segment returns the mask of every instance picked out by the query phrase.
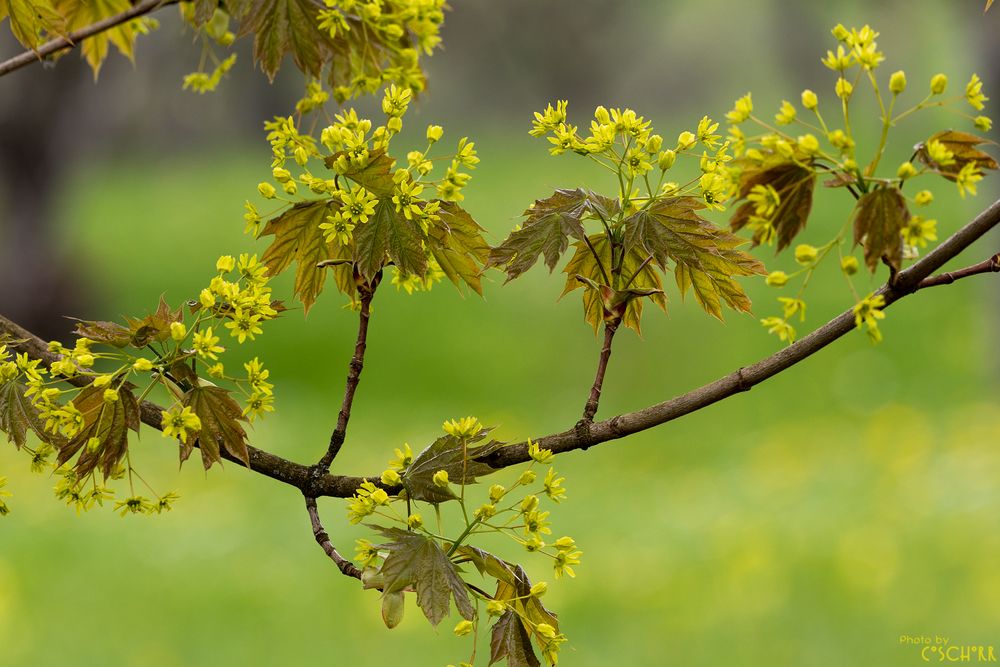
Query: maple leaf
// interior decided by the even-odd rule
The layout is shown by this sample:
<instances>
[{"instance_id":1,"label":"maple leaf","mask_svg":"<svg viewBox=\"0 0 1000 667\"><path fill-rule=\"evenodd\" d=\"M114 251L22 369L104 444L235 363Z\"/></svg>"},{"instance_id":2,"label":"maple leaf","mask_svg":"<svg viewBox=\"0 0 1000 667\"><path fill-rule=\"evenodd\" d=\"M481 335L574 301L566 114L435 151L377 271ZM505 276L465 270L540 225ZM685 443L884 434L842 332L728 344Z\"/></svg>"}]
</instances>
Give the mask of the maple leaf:
<instances>
[{"instance_id":1,"label":"maple leaf","mask_svg":"<svg viewBox=\"0 0 1000 667\"><path fill-rule=\"evenodd\" d=\"M738 161L741 169L737 201L746 198L757 185L770 185L778 194L779 202L772 219L772 224L777 234L777 252L784 250L805 227L810 213L817 176L815 171L799 162L784 159L776 155L770 155L761 163L745 159ZM755 210L755 203L747 201L737 208L730 221L731 230L738 231L748 223ZM760 234L755 234L753 242L756 247L761 241Z\"/></svg>"},{"instance_id":2,"label":"maple leaf","mask_svg":"<svg viewBox=\"0 0 1000 667\"><path fill-rule=\"evenodd\" d=\"M432 221L428 228L427 247L445 275L457 286L463 281L482 297L481 272L489 258L490 246L482 235L483 230L464 209L452 202L439 201L440 207L438 214L440 219Z\"/></svg>"},{"instance_id":3,"label":"maple leaf","mask_svg":"<svg viewBox=\"0 0 1000 667\"><path fill-rule=\"evenodd\" d=\"M585 218L601 218L608 220L619 212L619 202L583 189L569 190L561 189L548 198L536 201L523 215L525 219L520 229L512 232L502 244L491 251L487 266L503 266L507 274L507 283L530 269L542 255L551 272L568 247L570 238L583 240L585 234L582 222Z\"/></svg>"},{"instance_id":4,"label":"maple leaf","mask_svg":"<svg viewBox=\"0 0 1000 667\"><path fill-rule=\"evenodd\" d=\"M594 284L606 285L605 272L611 270L611 245L605 232L588 236L590 247L583 241L574 242L575 252L563 270L568 275L562 296L575 290L586 287L583 297L584 319L597 331L605 319L605 304L601 292ZM654 265L644 260L649 256L637 247L631 247L622 258L621 274L626 280L635 275L630 284L630 289L649 293L634 296L647 296L665 312L668 300L662 290L662 283ZM641 333L640 323L643 306L641 298L627 299L627 305L621 316L622 324ZM601 259L599 264L593 252ZM579 277L587 279L581 281Z\"/></svg>"},{"instance_id":5,"label":"maple leaf","mask_svg":"<svg viewBox=\"0 0 1000 667\"><path fill-rule=\"evenodd\" d=\"M128 429L138 433L140 426L140 409L136 397L127 386L118 387L118 400L108 403L104 397L106 389L90 385L82 390L72 402L73 406L83 414L83 425L79 432L70 440L54 443L58 451L56 466L61 466L79 453L74 469L80 479L99 467L104 477L109 477L125 457L128 447ZM89 444L92 438L97 438L96 448Z\"/></svg>"},{"instance_id":6,"label":"maple leaf","mask_svg":"<svg viewBox=\"0 0 1000 667\"><path fill-rule=\"evenodd\" d=\"M530 638L522 620L515 612L508 610L498 618L491 631L490 650L490 657L488 665L492 665L506 658L508 667L540 667L540 663L530 643Z\"/></svg>"},{"instance_id":7,"label":"maple leaf","mask_svg":"<svg viewBox=\"0 0 1000 667\"><path fill-rule=\"evenodd\" d=\"M461 440L452 435L443 436L416 455L402 475L402 482L411 498L435 504L458 498L450 489L437 486L433 481L434 474L441 470L445 471L451 481L460 484L476 484L476 478L496 471L491 466L475 459L479 457L486 457L504 444L494 440L482 446L470 446L485 438L492 429L483 429L477 435L467 438L464 448Z\"/></svg>"},{"instance_id":8,"label":"maple leaf","mask_svg":"<svg viewBox=\"0 0 1000 667\"><path fill-rule=\"evenodd\" d=\"M109 52L109 45L113 44L121 54L132 61L134 56L134 43L139 31L135 28L137 20L128 21L84 39L81 43L82 54L91 68L96 81L102 65ZM105 19L131 9L132 3L127 0L56 0L56 7L66 16L69 30L75 30L86 27Z\"/></svg>"},{"instance_id":9,"label":"maple leaf","mask_svg":"<svg viewBox=\"0 0 1000 667\"><path fill-rule=\"evenodd\" d=\"M150 341L154 340L162 342L168 339L171 335L170 326L173 322L179 322L183 320L182 307L172 311L162 295L157 308L154 313L142 318L125 317L131 334L130 345L136 348L145 347Z\"/></svg>"},{"instance_id":10,"label":"maple leaf","mask_svg":"<svg viewBox=\"0 0 1000 667\"><path fill-rule=\"evenodd\" d=\"M992 141L969 133L947 130L935 134L925 142L919 145L917 151L918 160L934 169L948 180L955 181L959 173L965 165L971 162L976 164L981 169L997 170L999 166L995 159L977 147L982 144L996 144ZM926 146L931 141L938 141L954 155L954 162L947 165L941 165L930 158Z\"/></svg>"},{"instance_id":11,"label":"maple leaf","mask_svg":"<svg viewBox=\"0 0 1000 667\"><path fill-rule=\"evenodd\" d=\"M383 576L383 594L392 594L411 587L415 590L418 605L432 625L436 626L449 614L452 598L463 619L472 620L476 614L466 587L455 566L436 541L420 534L393 528L372 527L393 541L377 546L390 552L378 572Z\"/></svg>"},{"instance_id":12,"label":"maple leaf","mask_svg":"<svg viewBox=\"0 0 1000 667\"><path fill-rule=\"evenodd\" d=\"M207 471L213 463L222 461L220 447L249 467L249 457L246 432L240 423L247 421L239 405L230 396L227 390L213 386L199 386L188 391L184 397L184 405L189 406L201 421L201 429L197 434L191 433L181 447L181 463L191 455L196 439L201 452L204 466Z\"/></svg>"},{"instance_id":13,"label":"maple leaf","mask_svg":"<svg viewBox=\"0 0 1000 667\"><path fill-rule=\"evenodd\" d=\"M34 405L23 394L28 388L16 379L12 379L0 384L0 431L6 433L8 441L13 443L18 450L26 443L26 434L29 429L45 442L53 441L53 436L45 431L43 421Z\"/></svg>"},{"instance_id":14,"label":"maple leaf","mask_svg":"<svg viewBox=\"0 0 1000 667\"><path fill-rule=\"evenodd\" d=\"M863 244L865 261L870 271L874 273L880 260L884 258L897 271L901 268L903 246L901 232L911 218L905 198L897 187L879 187L859 198L853 213L854 225L854 244Z\"/></svg>"},{"instance_id":15,"label":"maple leaf","mask_svg":"<svg viewBox=\"0 0 1000 667\"><path fill-rule=\"evenodd\" d=\"M236 7L233 14L242 18L238 36L254 33L254 58L272 82L285 55L291 53L297 67L305 73L318 78L323 66L330 58L334 48L327 33L319 29L318 13L325 6L317 0L253 0L242 7Z\"/></svg>"},{"instance_id":16,"label":"maple leaf","mask_svg":"<svg viewBox=\"0 0 1000 667\"><path fill-rule=\"evenodd\" d=\"M737 249L744 241L700 217L695 211L704 207L700 201L690 197L675 197L658 200L625 220L625 246L629 251L638 248L651 255L659 267L666 269L668 259L673 261L676 281L682 297L691 287L698 303L710 314L722 320L721 305L722 301L735 310L749 312L751 304L743 289L733 278L765 273L764 267L758 260Z\"/></svg>"},{"instance_id":17,"label":"maple leaf","mask_svg":"<svg viewBox=\"0 0 1000 667\"><path fill-rule=\"evenodd\" d=\"M0 20L9 16L10 28L14 36L23 46L34 50L54 34L64 35L67 29L64 17L57 9L50 0L0 0Z\"/></svg>"},{"instance_id":18,"label":"maple leaf","mask_svg":"<svg viewBox=\"0 0 1000 667\"><path fill-rule=\"evenodd\" d=\"M260 237L271 235L275 237L262 256L262 260L268 267L269 275L275 276L287 269L294 260L297 264L294 286L294 295L303 305L304 312L307 313L322 291L326 278L326 268L317 264L333 258L335 253L332 244L326 241L319 225L326 221L326 217L337 209L337 205L326 201L309 201L296 204L278 216L269 220L262 231Z\"/></svg>"},{"instance_id":19,"label":"maple leaf","mask_svg":"<svg viewBox=\"0 0 1000 667\"><path fill-rule=\"evenodd\" d=\"M354 232L356 267L363 276L370 280L385 266L388 257L402 274L424 276L427 265L427 256L422 244L424 236L416 222L407 219L396 211L393 202L389 199L381 199L377 205L374 213L367 222L359 225Z\"/></svg>"}]
</instances>

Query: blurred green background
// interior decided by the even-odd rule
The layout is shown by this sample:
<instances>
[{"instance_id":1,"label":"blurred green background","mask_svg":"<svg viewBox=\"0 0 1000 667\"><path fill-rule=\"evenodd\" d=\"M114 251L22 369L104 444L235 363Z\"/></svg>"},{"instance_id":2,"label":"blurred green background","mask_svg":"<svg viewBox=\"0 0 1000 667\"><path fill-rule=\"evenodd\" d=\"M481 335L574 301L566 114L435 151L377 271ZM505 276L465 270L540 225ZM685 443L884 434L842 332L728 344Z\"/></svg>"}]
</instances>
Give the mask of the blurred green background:
<instances>
[{"instance_id":1,"label":"blurred green background","mask_svg":"<svg viewBox=\"0 0 1000 667\"><path fill-rule=\"evenodd\" d=\"M921 663L918 648L900 644L900 635L948 636L953 644L1000 645L1000 475L996 282L984 276L909 298L888 312L881 346L856 333L752 391L649 432L556 459L570 495L553 513L555 533L573 535L586 553L576 579L554 582L546 599L571 640L562 654L566 665L907 665ZM298 493L230 465L205 473L191 463L177 472L175 448L149 430L134 449L137 464L159 491L179 489L182 501L166 516L121 519L108 509L78 516L52 497L53 478L31 475L13 447L0 447L0 474L10 477L12 514L0 521L0 664L19 667L71 664L145 667L330 664L446 665L466 659L468 642L452 637L448 620L435 632L411 605L400 628L382 627L378 596L340 575L313 542ZM915 102L932 74L945 71L957 91L976 70L994 93L998 11L983 17L981 2L751 2L457 2L445 30L445 49L430 61L431 89L407 118L412 127L442 121L449 137L472 136L482 157L465 205L499 241L531 201L561 187L615 188L581 158L547 156L547 143L527 137L532 112L557 98L569 98L571 116L584 126L595 104L635 106L668 139L707 113L719 118L748 90L763 117L808 86L830 101L834 79L820 65L833 23L876 26L886 58L879 75L905 67ZM162 292L171 303L192 297L210 279L217 255L264 249L243 235L242 203L269 174L269 152L258 122L294 101L302 80L288 71L269 89L247 65L216 97L181 92L178 73L191 69L198 54L182 52L177 22L164 15L162 29L139 47L136 69L114 60L80 98L79 119L61 120L63 149L75 154L52 197L59 261L76 271L81 300L64 314L110 318L152 310ZM563 280L538 268L510 286L493 274L484 300L444 285L412 297L386 286L376 298L367 359L347 442L334 472L374 474L405 440L418 449L437 436L442 420L474 413L509 441L564 430L576 421L586 397L600 345L582 318L578 293L556 302ZM731 314L721 325L669 289L670 314L647 310L642 339L627 331L617 337L599 418L666 400L779 349L757 320L778 310L775 291L748 280L756 316ZM356 325L339 296L328 290L306 320L295 310L271 325L253 349L271 369L279 411L253 429L253 444L302 463L319 457L335 419ZM998 189L986 180L977 199L961 201L950 183L934 184L939 231L944 237L987 204ZM806 332L852 304L832 265L812 281ZM886 165L905 160L915 144L939 128L969 129L959 117L931 111L900 125ZM839 192L822 192L803 242L822 243L843 223L852 203ZM320 501L333 541L347 553L365 532L347 525L341 500ZM0 81L8 102L54 73L35 67ZM997 249L995 234L954 264L976 263ZM545 565L527 561L533 579L552 579ZM770 268L791 268L790 258L763 254Z\"/></svg>"}]
</instances>

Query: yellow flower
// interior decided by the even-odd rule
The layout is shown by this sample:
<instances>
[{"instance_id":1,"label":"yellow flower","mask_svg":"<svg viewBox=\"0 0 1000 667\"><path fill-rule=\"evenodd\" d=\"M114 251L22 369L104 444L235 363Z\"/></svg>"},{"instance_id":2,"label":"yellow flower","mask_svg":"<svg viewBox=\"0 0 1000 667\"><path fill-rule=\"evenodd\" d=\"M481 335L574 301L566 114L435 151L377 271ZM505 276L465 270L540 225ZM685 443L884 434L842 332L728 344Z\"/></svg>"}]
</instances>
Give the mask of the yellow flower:
<instances>
[{"instance_id":1,"label":"yellow flower","mask_svg":"<svg viewBox=\"0 0 1000 667\"><path fill-rule=\"evenodd\" d=\"M467 635L471 633L474 627L472 622L468 620L462 620L455 626L453 631L456 636L462 636Z\"/></svg>"},{"instance_id":2,"label":"yellow flower","mask_svg":"<svg viewBox=\"0 0 1000 667\"><path fill-rule=\"evenodd\" d=\"M432 477L432 482L437 486L441 488L446 488L449 483L449 476L446 470L437 470Z\"/></svg>"},{"instance_id":3,"label":"yellow flower","mask_svg":"<svg viewBox=\"0 0 1000 667\"><path fill-rule=\"evenodd\" d=\"M782 297L777 298L783 307L783 315L786 320L791 318L798 313L801 322L805 320L806 306L805 302L799 298Z\"/></svg>"},{"instance_id":4,"label":"yellow flower","mask_svg":"<svg viewBox=\"0 0 1000 667\"><path fill-rule=\"evenodd\" d=\"M950 150L941 142L935 139L930 139L926 145L926 151L929 158L940 166L948 166L955 163L954 153Z\"/></svg>"},{"instance_id":5,"label":"yellow flower","mask_svg":"<svg viewBox=\"0 0 1000 667\"><path fill-rule=\"evenodd\" d=\"M397 471L392 469L388 469L383 471L380 477L381 482L389 486L394 486L400 484L401 478Z\"/></svg>"},{"instance_id":6,"label":"yellow flower","mask_svg":"<svg viewBox=\"0 0 1000 667\"><path fill-rule=\"evenodd\" d=\"M559 502L565 498L566 491L562 486L562 482L566 479L562 477L557 478L553 467L549 469L543 483L544 491L549 498L555 502Z\"/></svg>"},{"instance_id":7,"label":"yellow flower","mask_svg":"<svg viewBox=\"0 0 1000 667\"><path fill-rule=\"evenodd\" d=\"M965 97L968 103L975 109L980 110L984 108L984 102L990 100L982 92L982 87L983 83L977 74L973 74L966 87Z\"/></svg>"},{"instance_id":8,"label":"yellow flower","mask_svg":"<svg viewBox=\"0 0 1000 667\"><path fill-rule=\"evenodd\" d=\"M192 410L189 406L186 406L180 410L173 409L162 412L162 429L164 437L177 437L183 441L187 440L187 430L197 431L201 431L201 423L200 419Z\"/></svg>"},{"instance_id":9,"label":"yellow flower","mask_svg":"<svg viewBox=\"0 0 1000 667\"><path fill-rule=\"evenodd\" d=\"M237 307L232 316L232 320L224 325L226 328L230 329L231 335L237 338L239 343L243 344L248 337L253 341L256 335L263 332L259 324L260 316L246 313L241 308Z\"/></svg>"},{"instance_id":10,"label":"yellow flower","mask_svg":"<svg viewBox=\"0 0 1000 667\"><path fill-rule=\"evenodd\" d=\"M217 354L225 351L224 347L217 345L220 338L214 335L212 327L209 327L202 332L195 332L193 340L193 346L198 355L202 357L214 360L218 359Z\"/></svg>"},{"instance_id":11,"label":"yellow flower","mask_svg":"<svg viewBox=\"0 0 1000 667\"><path fill-rule=\"evenodd\" d=\"M811 110L815 110L818 105L818 99L816 94L812 90L806 89L801 93L801 102L804 108Z\"/></svg>"},{"instance_id":12,"label":"yellow flower","mask_svg":"<svg viewBox=\"0 0 1000 667\"><path fill-rule=\"evenodd\" d=\"M964 198L967 192L973 195L977 195L977 188L976 183L984 178L982 172L978 165L974 160L966 163L955 177L960 196Z\"/></svg>"},{"instance_id":13,"label":"yellow flower","mask_svg":"<svg viewBox=\"0 0 1000 667\"><path fill-rule=\"evenodd\" d=\"M554 457L552 450L540 448L538 444L530 439L528 441L528 455L533 461L544 464L549 463Z\"/></svg>"},{"instance_id":14,"label":"yellow flower","mask_svg":"<svg viewBox=\"0 0 1000 667\"><path fill-rule=\"evenodd\" d=\"M736 100L733 110L727 113L726 118L731 123L738 124L748 120L753 110L751 94L749 93L744 96Z\"/></svg>"},{"instance_id":15,"label":"yellow flower","mask_svg":"<svg viewBox=\"0 0 1000 667\"><path fill-rule=\"evenodd\" d=\"M921 190L914 196L914 200L917 205L924 206L929 204L933 201L934 197L933 193L929 190Z\"/></svg>"},{"instance_id":16,"label":"yellow flower","mask_svg":"<svg viewBox=\"0 0 1000 667\"><path fill-rule=\"evenodd\" d=\"M878 320L884 319L885 316L881 309L885 306L885 298L881 295L876 295L870 294L856 304L853 309L856 327L860 329L863 324L867 327L867 333L872 342L875 343L882 341L882 336L878 326Z\"/></svg>"},{"instance_id":17,"label":"yellow flower","mask_svg":"<svg viewBox=\"0 0 1000 667\"><path fill-rule=\"evenodd\" d=\"M374 215L375 207L377 203L377 198L363 187L359 185L354 187L351 191L341 191L340 195L343 205L341 209L341 213L346 219L355 224L366 223L370 216Z\"/></svg>"},{"instance_id":18,"label":"yellow flower","mask_svg":"<svg viewBox=\"0 0 1000 667\"><path fill-rule=\"evenodd\" d=\"M258 192L266 199L273 199L276 195L276 190L272 184L266 182L262 182L258 184Z\"/></svg>"},{"instance_id":19,"label":"yellow flower","mask_svg":"<svg viewBox=\"0 0 1000 667\"><path fill-rule=\"evenodd\" d=\"M445 432L455 437L472 437L479 433L483 428L483 426L476 417L469 416L458 420L452 420L444 422L442 427Z\"/></svg>"},{"instance_id":20,"label":"yellow flower","mask_svg":"<svg viewBox=\"0 0 1000 667\"><path fill-rule=\"evenodd\" d=\"M848 276L856 274L859 269L859 263L856 257L852 256L846 256L841 259L841 270Z\"/></svg>"},{"instance_id":21,"label":"yellow flower","mask_svg":"<svg viewBox=\"0 0 1000 667\"><path fill-rule=\"evenodd\" d=\"M796 108L788 101L784 99L778 113L775 116L775 122L780 125L787 125L792 123L796 117Z\"/></svg>"},{"instance_id":22,"label":"yellow flower","mask_svg":"<svg viewBox=\"0 0 1000 667\"><path fill-rule=\"evenodd\" d=\"M778 317L773 316L761 319L761 325L768 329L768 333L776 333L781 341L794 342L796 338L796 331L792 325L788 323L786 319Z\"/></svg>"},{"instance_id":23,"label":"yellow flower","mask_svg":"<svg viewBox=\"0 0 1000 667\"><path fill-rule=\"evenodd\" d=\"M253 392L247 401L247 406L243 411L243 415L248 417L252 421L258 417L264 417L266 413L274 411L273 402L273 396L259 392Z\"/></svg>"},{"instance_id":24,"label":"yellow flower","mask_svg":"<svg viewBox=\"0 0 1000 667\"><path fill-rule=\"evenodd\" d=\"M928 241L936 241L938 238L936 232L937 220L926 220L918 214L911 217L907 225L903 227L902 233L905 243L911 246L927 247Z\"/></svg>"},{"instance_id":25,"label":"yellow flower","mask_svg":"<svg viewBox=\"0 0 1000 667\"><path fill-rule=\"evenodd\" d=\"M426 133L426 137L429 143L435 143L441 139L443 135L443 128L438 125L428 125Z\"/></svg>"}]
</instances>

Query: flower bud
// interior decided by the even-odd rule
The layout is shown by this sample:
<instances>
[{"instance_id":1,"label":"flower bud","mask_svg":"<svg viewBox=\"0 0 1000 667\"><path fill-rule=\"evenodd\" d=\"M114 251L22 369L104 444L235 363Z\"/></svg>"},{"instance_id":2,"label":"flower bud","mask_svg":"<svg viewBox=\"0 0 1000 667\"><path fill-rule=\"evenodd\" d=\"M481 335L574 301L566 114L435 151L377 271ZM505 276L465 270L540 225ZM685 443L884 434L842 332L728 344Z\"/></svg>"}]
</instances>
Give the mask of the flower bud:
<instances>
[{"instance_id":1,"label":"flower bud","mask_svg":"<svg viewBox=\"0 0 1000 667\"><path fill-rule=\"evenodd\" d=\"M147 372L152 370L153 366L152 362L148 359L144 358L138 358L133 364L133 369L137 371L143 372Z\"/></svg>"},{"instance_id":2,"label":"flower bud","mask_svg":"<svg viewBox=\"0 0 1000 667\"><path fill-rule=\"evenodd\" d=\"M818 251L814 246L806 244L801 244L796 247L794 255L796 262L803 265L808 265L814 263L818 257Z\"/></svg>"},{"instance_id":3,"label":"flower bud","mask_svg":"<svg viewBox=\"0 0 1000 667\"><path fill-rule=\"evenodd\" d=\"M676 152L673 150L667 150L660 153L658 163L659 167L663 172L669 169L674 165L676 158Z\"/></svg>"},{"instance_id":4,"label":"flower bud","mask_svg":"<svg viewBox=\"0 0 1000 667\"><path fill-rule=\"evenodd\" d=\"M258 192L266 199L273 199L276 195L276 190L272 184L264 182L258 183Z\"/></svg>"},{"instance_id":5,"label":"flower bud","mask_svg":"<svg viewBox=\"0 0 1000 667\"><path fill-rule=\"evenodd\" d=\"M911 162L907 161L902 163L897 170L897 177L903 180L910 178L916 175L917 171Z\"/></svg>"},{"instance_id":6,"label":"flower bud","mask_svg":"<svg viewBox=\"0 0 1000 667\"><path fill-rule=\"evenodd\" d=\"M788 275L783 271L772 271L766 278L766 285L774 287L781 287L788 283Z\"/></svg>"},{"instance_id":7,"label":"flower bud","mask_svg":"<svg viewBox=\"0 0 1000 667\"><path fill-rule=\"evenodd\" d=\"M442 138L443 134L443 128L438 125L429 125L427 129L426 136L429 143L434 143L438 141Z\"/></svg>"},{"instance_id":8,"label":"flower bud","mask_svg":"<svg viewBox=\"0 0 1000 667\"><path fill-rule=\"evenodd\" d=\"M170 331L172 339L179 342L185 339L187 335L186 326L181 322L172 322L170 325Z\"/></svg>"},{"instance_id":9,"label":"flower bud","mask_svg":"<svg viewBox=\"0 0 1000 667\"><path fill-rule=\"evenodd\" d=\"M435 472L432 478L432 482L437 486L441 488L446 488L449 483L449 477L447 471L443 470L439 470Z\"/></svg>"},{"instance_id":10,"label":"flower bud","mask_svg":"<svg viewBox=\"0 0 1000 667\"><path fill-rule=\"evenodd\" d=\"M382 483L391 486L399 485L401 478L396 470L389 469L382 473L380 478Z\"/></svg>"},{"instance_id":11,"label":"flower bud","mask_svg":"<svg viewBox=\"0 0 1000 667\"><path fill-rule=\"evenodd\" d=\"M938 73L931 78L930 89L932 95L938 95L943 93L947 86L948 80L946 75Z\"/></svg>"},{"instance_id":12,"label":"flower bud","mask_svg":"<svg viewBox=\"0 0 1000 667\"><path fill-rule=\"evenodd\" d=\"M898 95L905 90L907 83L905 73L901 70L900 70L893 73L890 78L889 87L891 92Z\"/></svg>"},{"instance_id":13,"label":"flower bud","mask_svg":"<svg viewBox=\"0 0 1000 667\"><path fill-rule=\"evenodd\" d=\"M288 170L280 167L274 167L272 170L272 175L275 180L280 183L284 183L291 179L291 175Z\"/></svg>"},{"instance_id":14,"label":"flower bud","mask_svg":"<svg viewBox=\"0 0 1000 667\"><path fill-rule=\"evenodd\" d=\"M216 267L217 271L224 272L232 271L235 266L235 259L229 255L223 255L217 260Z\"/></svg>"},{"instance_id":15,"label":"flower bud","mask_svg":"<svg viewBox=\"0 0 1000 667\"><path fill-rule=\"evenodd\" d=\"M841 270L847 275L853 275L857 273L859 268L859 263L856 257L850 255L842 258L841 263Z\"/></svg>"},{"instance_id":16,"label":"flower bud","mask_svg":"<svg viewBox=\"0 0 1000 667\"><path fill-rule=\"evenodd\" d=\"M463 620L456 624L453 631L456 636L463 636L467 635L471 633L473 629L473 623L468 620Z\"/></svg>"},{"instance_id":17,"label":"flower bud","mask_svg":"<svg viewBox=\"0 0 1000 667\"><path fill-rule=\"evenodd\" d=\"M801 93L801 102L804 108L811 110L814 110L818 104L818 99L816 94L812 90L806 89Z\"/></svg>"}]
</instances>

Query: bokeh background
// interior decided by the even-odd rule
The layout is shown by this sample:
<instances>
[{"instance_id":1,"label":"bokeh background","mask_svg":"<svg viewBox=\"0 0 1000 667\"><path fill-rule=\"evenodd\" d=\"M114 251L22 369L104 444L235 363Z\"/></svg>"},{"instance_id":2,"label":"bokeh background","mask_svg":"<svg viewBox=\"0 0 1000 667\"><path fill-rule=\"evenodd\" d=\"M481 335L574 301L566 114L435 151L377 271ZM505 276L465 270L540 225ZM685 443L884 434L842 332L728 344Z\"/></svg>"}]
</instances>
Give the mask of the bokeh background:
<instances>
[{"instance_id":1,"label":"bokeh background","mask_svg":"<svg viewBox=\"0 0 1000 667\"><path fill-rule=\"evenodd\" d=\"M576 579L554 583L547 598L570 638L564 665L908 665L920 663L917 647L900 644L900 636L947 636L952 643L1000 646L1000 471L996 280L980 277L911 298L888 311L884 344L874 347L858 332L747 394L626 440L559 457L570 499L554 511L556 532L574 535L586 554ZM33 475L12 447L0 447L0 474L10 477L12 514L0 521L0 664L18 667L71 664L143 667L332 664L444 665L465 660L467 641L430 628L412 605L402 626L390 632L381 625L378 597L340 576L313 542L298 493L229 465L205 473L190 463L178 472L175 449L153 431L135 449L138 464L158 490L178 489L183 498L171 514L121 519L108 509L78 516L52 497L53 478ZM242 204L270 172L261 120L288 111L303 83L289 66L272 87L252 68L246 43L237 69L214 96L180 91L181 76L195 67L199 53L170 9L157 32L139 43L135 67L113 56L96 84L75 53L50 68L32 66L0 80L0 311L53 337L66 334L65 316L113 318L192 297L209 280L217 255L264 249L242 234ZM876 26L887 58L879 74L906 69L914 102L939 70L957 91L975 70L998 96L1000 12L983 15L981 0L804 3L790 0L720 1L456 0L444 32L445 48L428 62L432 86L407 117L412 127L441 122L451 140L472 136L482 156L465 203L498 242L528 203L558 187L587 186L613 192L613 185L581 159L548 157L545 142L527 137L532 112L561 97L582 125L597 104L633 106L669 138L707 114L721 117L735 98L751 90L763 117L808 86L830 101L833 79L820 63L835 23ZM538 269L509 286L493 275L484 300L444 286L412 297L386 288L377 296L366 367L339 473L375 473L405 440L417 448L434 439L444 418L477 414L505 440L542 435L574 424L586 396L600 344L583 321L577 294L556 303L563 279ZM729 315L723 325L672 293L669 315L648 311L642 339L629 332L618 335L599 417L636 409L688 390L779 349L757 320L778 310L774 291L750 280L756 317ZM254 444L303 463L319 456L333 424L355 330L355 317L328 290L306 320L295 310L272 325L254 348L277 380L277 413L253 429ZM989 176L976 199L959 200L952 185L941 182L931 214L946 235L991 201L998 189ZM913 144L941 128L968 129L967 120L931 111L900 125L886 165L905 160ZM852 303L833 265L810 287L808 327L817 326ZM851 209L842 192L823 192L803 241L823 243ZM342 522L344 501L321 502L334 542L348 552L363 533ZM994 234L953 264L976 263L997 249ZM771 268L789 268L790 259L763 254ZM533 578L552 579L549 571L528 565ZM0 55L17 51L5 35Z\"/></svg>"}]
</instances>

